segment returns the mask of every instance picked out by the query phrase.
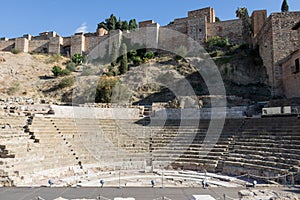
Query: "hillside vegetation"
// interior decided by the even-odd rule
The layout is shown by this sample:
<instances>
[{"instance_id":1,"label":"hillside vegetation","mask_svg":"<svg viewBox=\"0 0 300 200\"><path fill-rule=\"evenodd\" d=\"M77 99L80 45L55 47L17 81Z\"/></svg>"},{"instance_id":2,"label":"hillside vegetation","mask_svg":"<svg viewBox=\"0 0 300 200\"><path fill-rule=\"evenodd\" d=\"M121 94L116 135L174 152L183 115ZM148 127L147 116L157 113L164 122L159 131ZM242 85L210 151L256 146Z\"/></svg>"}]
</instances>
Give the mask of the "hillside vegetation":
<instances>
[{"instance_id":1,"label":"hillside vegetation","mask_svg":"<svg viewBox=\"0 0 300 200\"><path fill-rule=\"evenodd\" d=\"M146 103L159 102L171 102L176 100L175 94L169 88L149 80L153 79L158 76L159 70L168 71L172 78L179 81L185 79L189 81L197 96L205 96L209 95L206 84L201 76L187 60L183 58L186 54L186 49L179 46L177 55L171 54L167 52L160 52L140 50L127 52L126 44L123 44L119 50L116 49L112 51L120 51L121 56L115 56L112 63L92 67L85 64L87 58L78 54L74 55L71 59L57 55L28 54L24 53L13 54L8 52L1 52L0 56L6 60L0 63L0 73L1 79L0 94L2 98L17 96L24 96L34 98L43 98L58 102L70 102L76 98L78 103L93 102L103 103L116 102ZM266 85L267 79L266 71L264 67L257 51L249 48L245 45L234 45L229 43L228 40L216 37L207 41L206 49L218 67L224 81L227 95L234 96L247 101L256 100L254 101L268 100L270 97L269 87ZM138 84L127 83L134 75ZM83 85L92 86L87 90ZM151 66L160 66L157 68L151 68Z\"/></svg>"}]
</instances>

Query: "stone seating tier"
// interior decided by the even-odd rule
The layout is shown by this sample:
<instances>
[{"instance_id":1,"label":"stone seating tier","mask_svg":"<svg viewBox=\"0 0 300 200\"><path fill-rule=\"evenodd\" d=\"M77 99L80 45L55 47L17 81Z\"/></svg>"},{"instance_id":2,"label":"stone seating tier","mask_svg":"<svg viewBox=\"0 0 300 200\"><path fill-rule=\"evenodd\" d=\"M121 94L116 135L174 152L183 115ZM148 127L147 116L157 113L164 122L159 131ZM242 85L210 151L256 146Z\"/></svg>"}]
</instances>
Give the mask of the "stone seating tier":
<instances>
[{"instance_id":1,"label":"stone seating tier","mask_svg":"<svg viewBox=\"0 0 300 200\"><path fill-rule=\"evenodd\" d=\"M268 176L286 173L299 167L300 153L300 138L299 134L300 122L296 117L251 119L226 119L224 127L220 135L206 137L209 121L201 119L200 123L194 120L184 121L185 126L179 128L180 120L169 120L162 126L160 121L152 120L149 126L145 120L121 120L89 119L53 118L35 117L31 120L25 117L18 121L13 117L9 119L0 119L0 124L6 125L8 120L23 124L13 127L13 131L4 131L0 129L4 136L0 138L0 148L4 154L15 153L13 158L1 158L0 170L7 173L1 177L10 176L19 181L20 177L28 177L31 173L58 168L75 167L83 167L95 164L104 169L114 169L120 165L124 169L139 169L149 166L159 169L168 167L184 169L203 170L214 172L218 171L227 174L239 175L247 173L261 176ZM201 145L205 141L206 146Z\"/></svg>"}]
</instances>

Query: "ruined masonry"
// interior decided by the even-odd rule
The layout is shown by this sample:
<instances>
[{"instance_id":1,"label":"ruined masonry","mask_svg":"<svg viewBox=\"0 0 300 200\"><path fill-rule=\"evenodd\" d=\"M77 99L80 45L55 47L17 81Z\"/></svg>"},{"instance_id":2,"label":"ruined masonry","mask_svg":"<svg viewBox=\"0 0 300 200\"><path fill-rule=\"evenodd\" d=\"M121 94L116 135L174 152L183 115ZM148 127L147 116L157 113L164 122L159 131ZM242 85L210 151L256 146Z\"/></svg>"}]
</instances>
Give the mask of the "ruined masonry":
<instances>
[{"instance_id":1,"label":"ruined masonry","mask_svg":"<svg viewBox=\"0 0 300 200\"><path fill-rule=\"evenodd\" d=\"M267 18L267 14L266 10L258 10L253 12L251 17L253 34L251 43L254 48L258 48L264 64L267 70L269 83L272 89L272 96L278 96L295 97L300 96L300 90L293 90L300 81L297 59L299 59L299 38L296 26L300 18L300 11L295 12L273 13ZM134 39L135 34L129 34L118 30L109 32L104 29L98 29L93 33L77 33L74 35L66 37L59 36L56 32L48 32L40 33L37 37L27 34L22 37L9 39L5 38L0 38L0 51L9 51L16 49L22 52L30 52L56 54L60 54L69 56L78 53L88 54L91 50L101 42L113 36L120 39L122 36ZM243 32L243 23L241 19L237 19L217 22L215 20L215 10L209 7L188 12L188 17L176 19L168 25L161 27L171 29L187 35L202 44L208 39L214 36L220 36L224 38L228 38L231 43L240 44L244 44L249 42L244 41ZM151 20L139 22L140 29L150 27L158 29L154 34L158 41L162 38L160 31L160 25ZM109 42L109 53L112 48L112 42ZM174 45L176 45L176 38L174 41Z\"/></svg>"}]
</instances>

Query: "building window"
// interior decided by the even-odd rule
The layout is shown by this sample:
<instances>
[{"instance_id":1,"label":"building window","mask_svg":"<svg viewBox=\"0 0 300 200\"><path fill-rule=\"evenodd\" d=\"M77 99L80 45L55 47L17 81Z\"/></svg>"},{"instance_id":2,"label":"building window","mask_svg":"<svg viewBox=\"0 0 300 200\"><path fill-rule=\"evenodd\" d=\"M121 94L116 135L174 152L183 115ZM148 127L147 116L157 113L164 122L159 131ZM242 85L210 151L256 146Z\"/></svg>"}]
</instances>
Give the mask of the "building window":
<instances>
[{"instance_id":1,"label":"building window","mask_svg":"<svg viewBox=\"0 0 300 200\"><path fill-rule=\"evenodd\" d=\"M295 73L298 73L300 70L300 64L299 59L298 57L295 61Z\"/></svg>"}]
</instances>

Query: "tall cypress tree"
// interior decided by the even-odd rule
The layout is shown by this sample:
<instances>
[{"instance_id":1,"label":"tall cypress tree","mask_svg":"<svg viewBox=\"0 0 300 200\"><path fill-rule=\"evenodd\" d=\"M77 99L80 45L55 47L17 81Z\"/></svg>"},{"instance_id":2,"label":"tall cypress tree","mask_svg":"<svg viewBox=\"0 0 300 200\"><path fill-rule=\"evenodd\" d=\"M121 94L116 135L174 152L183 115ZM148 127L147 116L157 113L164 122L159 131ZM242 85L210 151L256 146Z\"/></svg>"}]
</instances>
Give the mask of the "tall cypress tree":
<instances>
[{"instance_id":1,"label":"tall cypress tree","mask_svg":"<svg viewBox=\"0 0 300 200\"><path fill-rule=\"evenodd\" d=\"M122 58L121 63L119 68L120 74L123 74L127 72L128 70L128 66L127 51L127 47L125 43L123 43L122 46L121 50Z\"/></svg>"},{"instance_id":2,"label":"tall cypress tree","mask_svg":"<svg viewBox=\"0 0 300 200\"><path fill-rule=\"evenodd\" d=\"M129 22L129 30L134 30L138 28L138 27L137 23L135 19L131 19Z\"/></svg>"},{"instance_id":3,"label":"tall cypress tree","mask_svg":"<svg viewBox=\"0 0 300 200\"><path fill-rule=\"evenodd\" d=\"M289 11L289 7L287 1L288 0L284 0L281 7L281 11L284 12L288 12Z\"/></svg>"},{"instance_id":4,"label":"tall cypress tree","mask_svg":"<svg viewBox=\"0 0 300 200\"><path fill-rule=\"evenodd\" d=\"M119 47L118 49L116 41L113 41L113 45L111 55L112 55L111 59L112 59L111 65L114 66L116 66L117 62Z\"/></svg>"}]
</instances>

